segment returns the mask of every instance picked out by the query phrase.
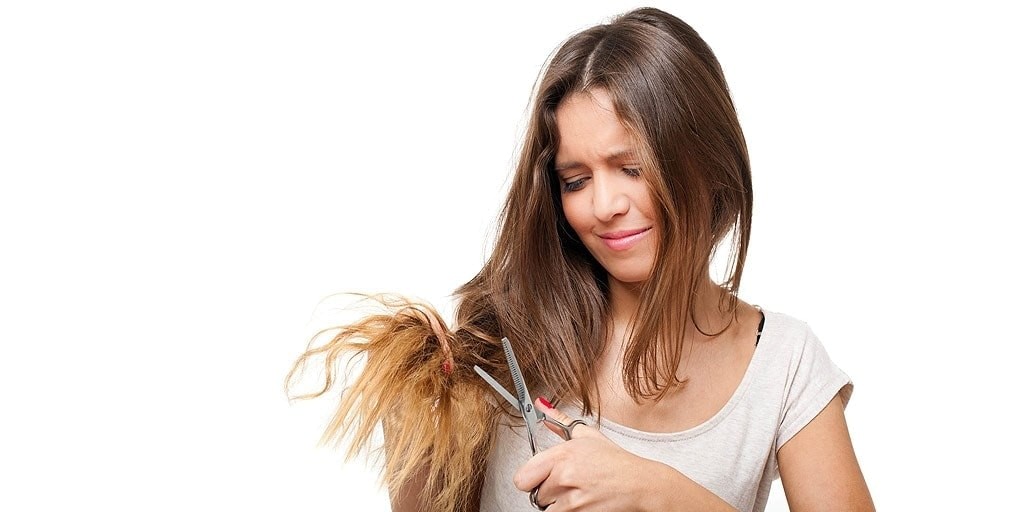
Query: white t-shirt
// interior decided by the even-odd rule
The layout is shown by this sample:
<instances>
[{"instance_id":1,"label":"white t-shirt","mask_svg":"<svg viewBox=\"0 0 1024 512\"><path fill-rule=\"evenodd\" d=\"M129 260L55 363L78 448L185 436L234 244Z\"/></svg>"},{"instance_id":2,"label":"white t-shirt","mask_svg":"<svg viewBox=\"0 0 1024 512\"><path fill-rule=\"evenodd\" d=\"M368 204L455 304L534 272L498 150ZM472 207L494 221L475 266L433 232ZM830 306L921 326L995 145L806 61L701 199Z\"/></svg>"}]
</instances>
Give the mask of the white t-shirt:
<instances>
[{"instance_id":1,"label":"white t-shirt","mask_svg":"<svg viewBox=\"0 0 1024 512\"><path fill-rule=\"evenodd\" d=\"M852 381L830 359L821 343L805 323L787 315L764 310L765 320L760 340L739 386L724 407L704 423L684 431L673 433L651 433L637 430L603 419L599 427L604 435L623 448L637 455L665 463L714 493L740 511L764 511L772 481L778 477L777 450L812 420L838 393L845 407L852 393ZM481 511L532 511L528 494L516 489L512 480L515 473L531 456L522 423L514 427L500 426L496 443L489 456L481 502ZM542 425L538 425L537 449L542 450L563 441ZM581 417L581 410L573 404L563 403L558 407L573 418ZM583 417L592 426L595 418Z\"/></svg>"}]
</instances>

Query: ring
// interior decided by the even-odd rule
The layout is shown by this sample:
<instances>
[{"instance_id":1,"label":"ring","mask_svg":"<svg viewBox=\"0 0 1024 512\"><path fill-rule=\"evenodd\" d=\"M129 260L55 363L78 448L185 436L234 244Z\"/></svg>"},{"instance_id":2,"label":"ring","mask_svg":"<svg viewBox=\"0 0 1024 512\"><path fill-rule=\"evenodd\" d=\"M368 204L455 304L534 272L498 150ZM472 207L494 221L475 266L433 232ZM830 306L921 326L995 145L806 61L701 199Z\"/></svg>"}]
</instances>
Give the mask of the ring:
<instances>
[{"instance_id":1,"label":"ring","mask_svg":"<svg viewBox=\"0 0 1024 512\"><path fill-rule=\"evenodd\" d=\"M539 488L539 486L532 490L530 494L530 501L532 506L538 510L545 511L550 504L542 506L537 500L537 496Z\"/></svg>"}]
</instances>

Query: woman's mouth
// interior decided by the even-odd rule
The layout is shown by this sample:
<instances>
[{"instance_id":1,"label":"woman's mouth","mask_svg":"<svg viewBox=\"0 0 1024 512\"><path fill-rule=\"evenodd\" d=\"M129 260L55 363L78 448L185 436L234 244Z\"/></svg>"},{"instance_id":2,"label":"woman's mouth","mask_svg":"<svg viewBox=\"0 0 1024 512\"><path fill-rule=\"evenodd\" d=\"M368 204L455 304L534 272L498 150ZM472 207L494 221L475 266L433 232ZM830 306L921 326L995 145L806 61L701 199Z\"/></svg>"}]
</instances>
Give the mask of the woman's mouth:
<instances>
[{"instance_id":1,"label":"woman's mouth","mask_svg":"<svg viewBox=\"0 0 1024 512\"><path fill-rule=\"evenodd\" d=\"M629 249L635 245L650 232L651 228L645 228L619 231L606 233L598 235L609 249L616 251L624 251Z\"/></svg>"}]
</instances>

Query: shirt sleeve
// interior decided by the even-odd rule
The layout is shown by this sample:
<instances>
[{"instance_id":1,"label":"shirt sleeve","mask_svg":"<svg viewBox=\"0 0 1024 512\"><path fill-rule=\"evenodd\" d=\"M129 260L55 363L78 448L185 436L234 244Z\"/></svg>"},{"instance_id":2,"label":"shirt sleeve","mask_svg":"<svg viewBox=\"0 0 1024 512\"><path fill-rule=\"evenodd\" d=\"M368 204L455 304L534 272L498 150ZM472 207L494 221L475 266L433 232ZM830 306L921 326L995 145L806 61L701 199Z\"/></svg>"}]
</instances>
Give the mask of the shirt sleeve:
<instances>
[{"instance_id":1,"label":"shirt sleeve","mask_svg":"<svg viewBox=\"0 0 1024 512\"><path fill-rule=\"evenodd\" d=\"M852 381L830 358L821 342L811 330L807 327L805 339L794 348L787 378L782 414L775 449L779 449L817 416L838 393L845 408L851 397L853 389Z\"/></svg>"}]
</instances>

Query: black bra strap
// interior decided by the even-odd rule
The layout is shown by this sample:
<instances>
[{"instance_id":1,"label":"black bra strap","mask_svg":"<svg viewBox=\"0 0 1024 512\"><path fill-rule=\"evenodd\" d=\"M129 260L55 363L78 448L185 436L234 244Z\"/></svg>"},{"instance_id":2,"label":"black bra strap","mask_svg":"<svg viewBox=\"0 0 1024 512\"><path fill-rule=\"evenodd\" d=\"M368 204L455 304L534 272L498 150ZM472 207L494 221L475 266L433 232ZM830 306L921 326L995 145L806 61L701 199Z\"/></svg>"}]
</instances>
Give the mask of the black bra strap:
<instances>
[{"instance_id":1,"label":"black bra strap","mask_svg":"<svg viewBox=\"0 0 1024 512\"><path fill-rule=\"evenodd\" d=\"M758 308L761 318L757 331L757 334L755 342L755 347L757 346L760 340L761 335L763 331L765 320L765 316L763 311L759 308Z\"/></svg>"}]
</instances>

